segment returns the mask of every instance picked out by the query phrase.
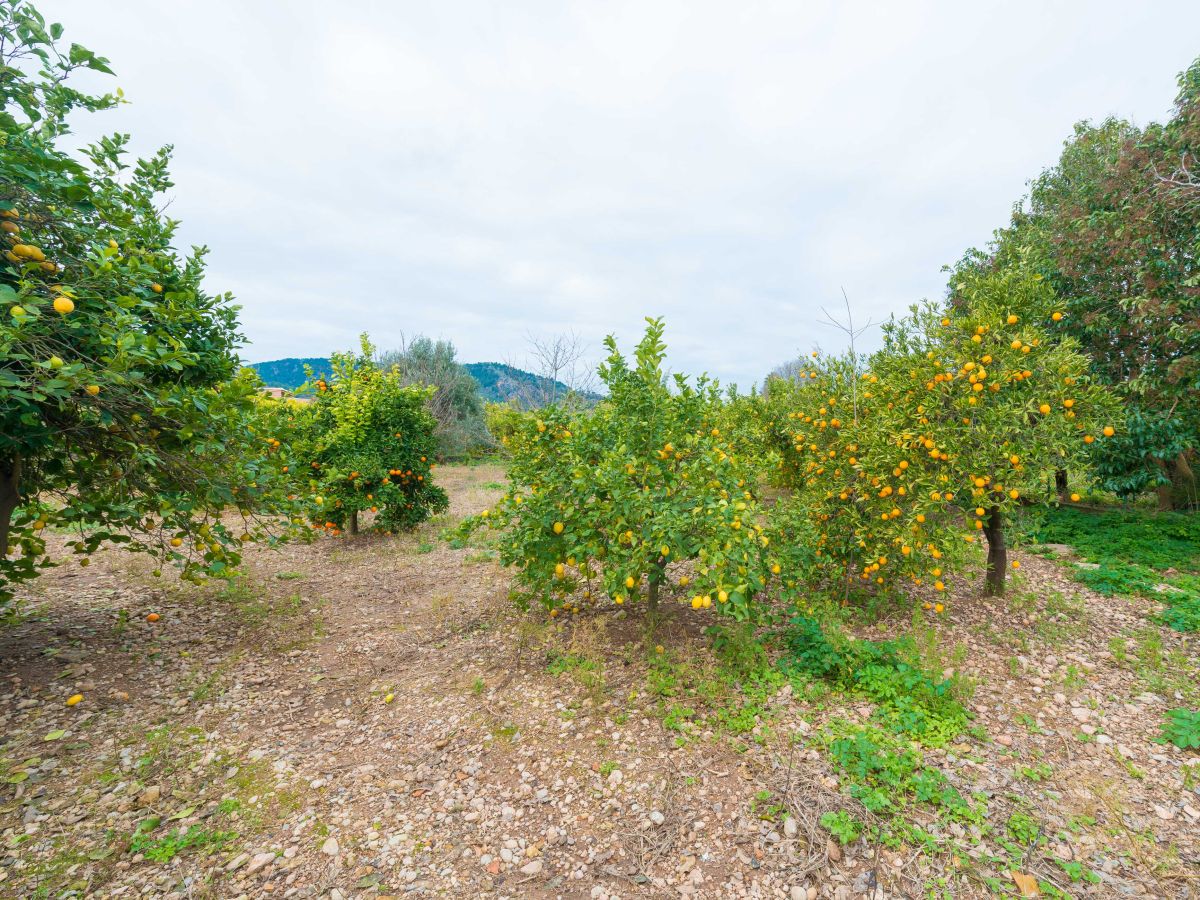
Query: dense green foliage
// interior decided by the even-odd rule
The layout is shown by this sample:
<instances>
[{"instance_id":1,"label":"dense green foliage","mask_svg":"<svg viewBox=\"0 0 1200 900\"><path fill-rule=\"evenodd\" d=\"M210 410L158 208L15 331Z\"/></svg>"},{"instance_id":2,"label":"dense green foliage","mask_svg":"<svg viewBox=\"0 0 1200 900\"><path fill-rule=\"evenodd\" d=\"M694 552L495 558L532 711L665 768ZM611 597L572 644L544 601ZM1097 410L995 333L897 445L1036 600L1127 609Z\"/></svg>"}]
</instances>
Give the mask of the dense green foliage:
<instances>
[{"instance_id":1,"label":"dense green foliage","mask_svg":"<svg viewBox=\"0 0 1200 900\"><path fill-rule=\"evenodd\" d=\"M127 159L128 135L108 136L77 155L67 152L70 113L110 110L120 103L120 94L88 95L66 83L80 68L108 74L107 62L79 45L61 45L62 27L45 21L28 3L0 3L0 102L4 139L0 162L0 226L8 243L0 267L0 603L11 594L11 584L33 577L45 561L41 533L48 524L69 529L77 535L70 545L81 556L111 542L179 562L188 577L222 573L238 561L240 541L268 534L261 514L285 511L276 468L257 433L256 378L237 375L238 320L230 298L203 291L204 250L181 256L173 247L177 223L161 214L163 192L170 188L168 147L147 159ZM225 508L241 513L237 527L218 519Z\"/></svg>"}]
</instances>

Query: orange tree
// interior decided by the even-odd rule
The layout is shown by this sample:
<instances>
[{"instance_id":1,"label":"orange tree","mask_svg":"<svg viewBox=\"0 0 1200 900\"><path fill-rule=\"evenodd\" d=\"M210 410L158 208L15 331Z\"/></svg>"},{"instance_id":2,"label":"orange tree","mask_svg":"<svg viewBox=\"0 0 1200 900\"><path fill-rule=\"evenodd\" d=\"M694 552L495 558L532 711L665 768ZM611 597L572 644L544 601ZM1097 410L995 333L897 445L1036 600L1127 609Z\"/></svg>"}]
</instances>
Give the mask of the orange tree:
<instances>
[{"instance_id":1,"label":"orange tree","mask_svg":"<svg viewBox=\"0 0 1200 900\"><path fill-rule=\"evenodd\" d=\"M585 601L607 595L617 606L644 598L653 613L664 590L675 592L695 609L716 608L741 620L752 614L752 599L770 577L769 538L763 533L749 470L738 460L717 423L721 404L719 386L701 375L693 386L680 374L669 385L661 371L665 350L662 319L651 319L630 366L611 335L605 342L610 354L599 372L609 396L591 412L550 406L528 421L519 421L507 445L511 453L510 490L495 507L461 524L460 537L484 526L498 530L502 563L517 567L518 603L540 602L555 616L560 608L577 609L581 593Z\"/></svg>"},{"instance_id":2,"label":"orange tree","mask_svg":"<svg viewBox=\"0 0 1200 900\"><path fill-rule=\"evenodd\" d=\"M127 136L108 137L74 155L61 148L71 112L110 109L120 98L83 94L66 83L79 68L108 73L107 62L78 45L60 46L61 31L25 2L0 3L0 119L3 135L0 157L0 230L5 243L0 264L0 604L48 563L43 536L48 525L68 530L82 565L101 544L116 544L178 562L187 578L223 573L238 561L241 542L267 536L275 514L287 511L277 464L256 427L257 378L238 374L236 309L228 298L203 291L203 251L180 257L173 246L176 223L161 215L161 194L171 187L167 149L132 165L125 155Z\"/></svg>"},{"instance_id":3,"label":"orange tree","mask_svg":"<svg viewBox=\"0 0 1200 900\"><path fill-rule=\"evenodd\" d=\"M1053 497L1053 473L1060 468L1085 466L1091 445L1114 434L1115 403L1089 376L1089 360L1070 338L1049 340L1047 326L1062 319L1053 293L1040 276L1020 269L966 276L956 286L958 301L952 312L928 303L884 327L884 346L859 369L849 356L814 359L802 376L789 384L773 384L770 400L784 481L797 491L789 512L807 517L818 535L816 554L825 571L848 587L854 580L881 587L907 578L943 592L952 572L963 568L982 535L988 546L986 589L1002 594L1006 581L1005 523L1018 506L1049 502Z\"/></svg>"},{"instance_id":4,"label":"orange tree","mask_svg":"<svg viewBox=\"0 0 1200 900\"><path fill-rule=\"evenodd\" d=\"M374 349L363 335L360 353L339 353L332 356L330 377L311 375L307 387L314 399L307 407L287 406L285 414L296 421L296 431L288 450L288 465L304 482L312 525L336 534L346 530L357 534L359 512L374 512L373 527L380 531L408 530L449 507L447 494L432 481L436 421L427 407L433 388L406 386L399 371L381 368L373 361Z\"/></svg>"}]
</instances>

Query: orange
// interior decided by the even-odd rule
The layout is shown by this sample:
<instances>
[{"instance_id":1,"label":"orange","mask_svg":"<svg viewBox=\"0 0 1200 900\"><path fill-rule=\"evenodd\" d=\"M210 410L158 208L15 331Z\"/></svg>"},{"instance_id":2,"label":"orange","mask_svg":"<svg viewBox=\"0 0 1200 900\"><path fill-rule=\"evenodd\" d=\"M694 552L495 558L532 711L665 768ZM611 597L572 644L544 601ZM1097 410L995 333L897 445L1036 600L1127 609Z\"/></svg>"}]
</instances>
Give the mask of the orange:
<instances>
[{"instance_id":1,"label":"orange","mask_svg":"<svg viewBox=\"0 0 1200 900\"><path fill-rule=\"evenodd\" d=\"M146 615L146 620L151 623L158 622L160 619L160 614L153 612Z\"/></svg>"}]
</instances>

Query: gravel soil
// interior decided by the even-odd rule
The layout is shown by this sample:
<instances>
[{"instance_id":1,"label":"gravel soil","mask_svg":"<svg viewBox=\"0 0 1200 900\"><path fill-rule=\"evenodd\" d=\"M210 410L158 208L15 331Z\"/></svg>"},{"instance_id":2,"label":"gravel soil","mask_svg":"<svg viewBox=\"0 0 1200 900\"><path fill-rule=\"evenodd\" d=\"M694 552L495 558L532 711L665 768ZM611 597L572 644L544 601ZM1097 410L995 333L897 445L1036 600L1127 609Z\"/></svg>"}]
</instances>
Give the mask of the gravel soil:
<instances>
[{"instance_id":1,"label":"gravel soil","mask_svg":"<svg viewBox=\"0 0 1200 900\"><path fill-rule=\"evenodd\" d=\"M0 631L0 897L193 898L281 897L728 898L976 897L1018 892L1017 883L980 860L988 848L963 830L959 860L858 841L840 846L816 822L822 812L854 808L826 757L803 739L831 717L864 718L871 707L844 695L807 703L786 687L771 700L771 715L747 734L669 727L647 684L650 646L640 614L607 606L554 622L509 603L510 576L485 548L454 548L437 538L442 528L498 498L503 470L483 465L438 470L453 500L449 515L408 535L332 538L251 553L241 580L196 588L151 575L147 561L118 552L100 553L86 569L67 558L32 586ZM1155 741L1167 709L1197 703L1197 640L1153 623L1154 602L1096 596L1072 580L1069 549L1046 557L1019 551L1020 582L1005 600L967 591L948 600L945 614L918 613L941 666L973 681L974 738L926 754L960 789L987 793L990 820L1024 810L1042 823L1049 842L1028 854L1023 867L1077 897L1200 897L1200 756ZM652 640L674 658L710 666L713 611L670 607ZM861 633L877 639L915 627L908 606ZM1051 858L1081 862L1099 880L1074 883Z\"/></svg>"}]
</instances>

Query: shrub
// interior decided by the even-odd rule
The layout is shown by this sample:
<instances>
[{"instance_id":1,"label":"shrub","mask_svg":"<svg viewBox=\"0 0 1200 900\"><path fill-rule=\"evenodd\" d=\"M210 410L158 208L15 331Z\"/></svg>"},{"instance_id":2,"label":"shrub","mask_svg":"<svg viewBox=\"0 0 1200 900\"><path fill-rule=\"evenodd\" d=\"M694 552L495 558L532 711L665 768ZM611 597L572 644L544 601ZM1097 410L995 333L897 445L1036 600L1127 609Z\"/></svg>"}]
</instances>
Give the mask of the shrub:
<instances>
[{"instance_id":1,"label":"shrub","mask_svg":"<svg viewBox=\"0 0 1200 900\"><path fill-rule=\"evenodd\" d=\"M490 449L493 444L484 421L484 405L479 384L456 358L456 350L451 342L443 340L435 341L419 335L402 349L383 354L378 358L378 367L384 370L395 369L399 374L402 384L432 388L428 405L436 421L435 434L437 441L436 452L438 459L459 459Z\"/></svg>"},{"instance_id":2,"label":"shrub","mask_svg":"<svg viewBox=\"0 0 1200 900\"><path fill-rule=\"evenodd\" d=\"M554 615L581 590L586 601L605 594L618 605L644 597L654 609L664 588L681 593L696 609L712 607L741 619L751 616L751 600L769 578L768 539L760 522L751 474L733 453L718 424L720 397L718 385L701 375L693 386L680 374L669 387L661 371L665 350L662 320L652 319L630 366L611 336L605 341L610 355L599 371L610 395L591 412L551 406L520 422L510 437L510 490L493 509L462 523L461 536L485 525L498 531L502 563L517 568L518 603L540 602ZM694 570L680 564L694 560Z\"/></svg>"},{"instance_id":3,"label":"shrub","mask_svg":"<svg viewBox=\"0 0 1200 900\"><path fill-rule=\"evenodd\" d=\"M313 526L336 534L348 528L352 533L358 530L358 513L365 511L375 513L373 528L383 531L408 530L449 507L446 492L432 482L435 419L426 406L433 389L405 385L399 372L382 369L373 360L373 349L364 334L360 354L340 353L332 357L330 381L320 377L310 385L315 401L308 407L290 408L298 429L291 455L298 476L305 479Z\"/></svg>"}]
</instances>

